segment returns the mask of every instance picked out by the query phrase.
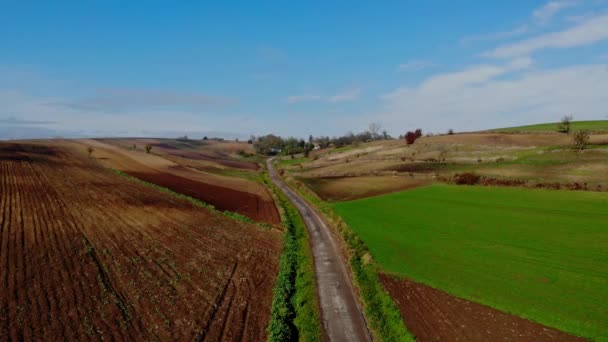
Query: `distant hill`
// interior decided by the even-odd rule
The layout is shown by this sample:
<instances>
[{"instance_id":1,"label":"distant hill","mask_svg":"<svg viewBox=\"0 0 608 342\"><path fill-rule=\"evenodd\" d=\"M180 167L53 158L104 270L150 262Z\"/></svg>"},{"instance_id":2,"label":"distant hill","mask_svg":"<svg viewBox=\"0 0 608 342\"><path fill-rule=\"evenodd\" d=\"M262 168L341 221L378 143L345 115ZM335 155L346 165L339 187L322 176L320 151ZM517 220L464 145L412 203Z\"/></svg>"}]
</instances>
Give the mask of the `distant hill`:
<instances>
[{"instance_id":1,"label":"distant hill","mask_svg":"<svg viewBox=\"0 0 608 342\"><path fill-rule=\"evenodd\" d=\"M527 132L557 132L558 122L553 123L547 123L530 125L513 127L495 129L487 130L490 132L502 132L506 133ZM579 130L602 131L608 131L608 120L596 120L594 121L573 121L571 124L571 130L575 131Z\"/></svg>"}]
</instances>

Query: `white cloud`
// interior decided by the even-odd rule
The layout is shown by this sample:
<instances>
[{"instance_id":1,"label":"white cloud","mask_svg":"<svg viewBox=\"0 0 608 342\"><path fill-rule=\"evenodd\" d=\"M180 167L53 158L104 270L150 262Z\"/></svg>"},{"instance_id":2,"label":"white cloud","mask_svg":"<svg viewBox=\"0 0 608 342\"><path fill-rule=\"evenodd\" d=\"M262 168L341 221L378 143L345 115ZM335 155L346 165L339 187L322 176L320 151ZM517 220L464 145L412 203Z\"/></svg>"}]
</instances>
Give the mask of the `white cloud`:
<instances>
[{"instance_id":1,"label":"white cloud","mask_svg":"<svg viewBox=\"0 0 608 342\"><path fill-rule=\"evenodd\" d=\"M437 64L427 60L412 60L405 63L399 65L398 70L401 71L417 71L422 70L428 68L437 66Z\"/></svg>"},{"instance_id":2,"label":"white cloud","mask_svg":"<svg viewBox=\"0 0 608 342\"><path fill-rule=\"evenodd\" d=\"M550 1L542 7L538 9L533 12L533 17L537 23L542 25L547 23L560 11L567 8L575 6L579 3L579 1L565 0L556 0L554 1Z\"/></svg>"},{"instance_id":3,"label":"white cloud","mask_svg":"<svg viewBox=\"0 0 608 342\"><path fill-rule=\"evenodd\" d=\"M327 98L327 101L332 103L345 102L353 101L359 98L361 92L360 88L353 88L355 89L347 90L345 91L334 95Z\"/></svg>"},{"instance_id":4,"label":"white cloud","mask_svg":"<svg viewBox=\"0 0 608 342\"><path fill-rule=\"evenodd\" d=\"M484 53L483 56L497 58L511 58L519 56L526 56L531 54L538 50L549 48L567 48L586 45L608 39L608 14L595 17L575 26L565 30L542 35L511 44L499 47L491 51Z\"/></svg>"},{"instance_id":5,"label":"white cloud","mask_svg":"<svg viewBox=\"0 0 608 342\"><path fill-rule=\"evenodd\" d=\"M287 97L286 102L290 104L293 104L303 102L308 102L321 100L322 98L320 95L306 94L302 95L295 95Z\"/></svg>"},{"instance_id":6,"label":"white cloud","mask_svg":"<svg viewBox=\"0 0 608 342\"><path fill-rule=\"evenodd\" d=\"M386 106L386 112L379 117L384 126L392 127L419 126L431 130L446 131L449 127L461 130L471 130L546 121L555 121L561 114L572 112L580 119L603 118L608 107L608 65L582 65L542 71L521 68L530 65L523 60L508 63L503 66L480 66L467 69L461 72L439 75L430 78L415 87L403 87L383 96ZM500 77L505 75L514 76L506 79ZM511 74L518 69L519 74Z\"/></svg>"},{"instance_id":7,"label":"white cloud","mask_svg":"<svg viewBox=\"0 0 608 342\"><path fill-rule=\"evenodd\" d=\"M494 41L516 37L528 33L530 29L528 25L521 25L511 30L485 34L474 35L462 38L460 43L465 45L476 42L485 41Z\"/></svg>"},{"instance_id":8,"label":"white cloud","mask_svg":"<svg viewBox=\"0 0 608 342\"><path fill-rule=\"evenodd\" d=\"M62 107L66 107L79 110L114 112L130 109L164 108L203 109L212 106L220 106L239 102L233 98L214 96L201 93L137 88L113 88L98 91L92 96L66 102L49 102L48 104Z\"/></svg>"},{"instance_id":9,"label":"white cloud","mask_svg":"<svg viewBox=\"0 0 608 342\"><path fill-rule=\"evenodd\" d=\"M420 86L421 89L432 89L433 91L444 90L448 92L454 89L458 89L465 86L473 86L478 85L505 74L509 72L528 68L532 66L533 62L531 58L517 58L502 66L490 65L480 65L468 68L462 71L450 73L441 74L433 76L424 81Z\"/></svg>"},{"instance_id":10,"label":"white cloud","mask_svg":"<svg viewBox=\"0 0 608 342\"><path fill-rule=\"evenodd\" d=\"M286 103L291 104L299 103L304 102L314 102L316 101L333 103L348 102L353 101L358 99L361 93L361 88L355 88L347 90L328 96L324 96L316 94L306 94L296 95L290 96L286 98Z\"/></svg>"}]
</instances>

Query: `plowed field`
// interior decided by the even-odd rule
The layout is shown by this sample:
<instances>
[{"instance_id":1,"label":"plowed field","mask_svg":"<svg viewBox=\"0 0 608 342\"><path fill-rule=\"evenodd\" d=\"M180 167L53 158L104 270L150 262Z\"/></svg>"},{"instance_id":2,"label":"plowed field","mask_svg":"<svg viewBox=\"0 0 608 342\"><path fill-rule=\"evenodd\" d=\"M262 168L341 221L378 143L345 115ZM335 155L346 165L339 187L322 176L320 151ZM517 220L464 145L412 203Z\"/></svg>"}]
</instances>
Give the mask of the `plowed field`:
<instances>
[{"instance_id":1,"label":"plowed field","mask_svg":"<svg viewBox=\"0 0 608 342\"><path fill-rule=\"evenodd\" d=\"M100 166L84 152L54 143L42 145L2 143L0 151L0 340L194 340L265 340L281 244L280 233L233 220L116 175Z\"/></svg>"}]
</instances>

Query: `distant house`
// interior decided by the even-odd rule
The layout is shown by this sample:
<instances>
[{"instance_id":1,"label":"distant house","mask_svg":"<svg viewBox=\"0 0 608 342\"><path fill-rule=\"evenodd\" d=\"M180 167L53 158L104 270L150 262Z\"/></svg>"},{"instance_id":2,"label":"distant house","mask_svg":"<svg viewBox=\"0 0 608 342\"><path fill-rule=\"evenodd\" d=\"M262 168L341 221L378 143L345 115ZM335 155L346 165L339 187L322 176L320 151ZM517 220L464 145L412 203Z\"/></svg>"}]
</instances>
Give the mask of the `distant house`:
<instances>
[{"instance_id":1,"label":"distant house","mask_svg":"<svg viewBox=\"0 0 608 342\"><path fill-rule=\"evenodd\" d=\"M314 143L314 145L313 150L317 150L321 149L321 147L319 143Z\"/></svg>"},{"instance_id":2,"label":"distant house","mask_svg":"<svg viewBox=\"0 0 608 342\"><path fill-rule=\"evenodd\" d=\"M282 152L282 149L278 148L270 148L269 151L271 154L278 154Z\"/></svg>"}]
</instances>

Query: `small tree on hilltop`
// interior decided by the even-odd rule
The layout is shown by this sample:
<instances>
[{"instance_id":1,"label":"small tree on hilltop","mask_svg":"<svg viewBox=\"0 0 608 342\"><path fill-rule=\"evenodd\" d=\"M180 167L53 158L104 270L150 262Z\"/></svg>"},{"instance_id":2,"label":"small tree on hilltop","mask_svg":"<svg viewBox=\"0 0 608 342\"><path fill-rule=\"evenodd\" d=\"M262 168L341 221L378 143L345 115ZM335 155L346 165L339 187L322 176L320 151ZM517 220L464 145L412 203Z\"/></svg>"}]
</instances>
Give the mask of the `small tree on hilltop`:
<instances>
[{"instance_id":1,"label":"small tree on hilltop","mask_svg":"<svg viewBox=\"0 0 608 342\"><path fill-rule=\"evenodd\" d=\"M148 144L146 145L145 146L146 153L150 153L150 152L152 148L152 146Z\"/></svg>"},{"instance_id":2,"label":"small tree on hilltop","mask_svg":"<svg viewBox=\"0 0 608 342\"><path fill-rule=\"evenodd\" d=\"M408 145L410 145L414 143L417 138L416 134L414 132L408 131L405 136L405 139Z\"/></svg>"},{"instance_id":3,"label":"small tree on hilltop","mask_svg":"<svg viewBox=\"0 0 608 342\"><path fill-rule=\"evenodd\" d=\"M588 143L590 139L590 135L588 130L581 130L577 132L576 132L574 136L574 140L575 144L579 149L579 151L581 151L585 148Z\"/></svg>"},{"instance_id":4,"label":"small tree on hilltop","mask_svg":"<svg viewBox=\"0 0 608 342\"><path fill-rule=\"evenodd\" d=\"M573 115L569 114L571 115L564 115L561 119L560 123L558 125L558 132L567 134L570 133L571 127L571 123L573 119Z\"/></svg>"},{"instance_id":5,"label":"small tree on hilltop","mask_svg":"<svg viewBox=\"0 0 608 342\"><path fill-rule=\"evenodd\" d=\"M422 130L420 129L416 129L414 133L415 133L416 137L416 138L420 138L422 135Z\"/></svg>"},{"instance_id":6,"label":"small tree on hilltop","mask_svg":"<svg viewBox=\"0 0 608 342\"><path fill-rule=\"evenodd\" d=\"M453 129L449 129L448 131L448 135L453 135L454 133Z\"/></svg>"}]
</instances>

